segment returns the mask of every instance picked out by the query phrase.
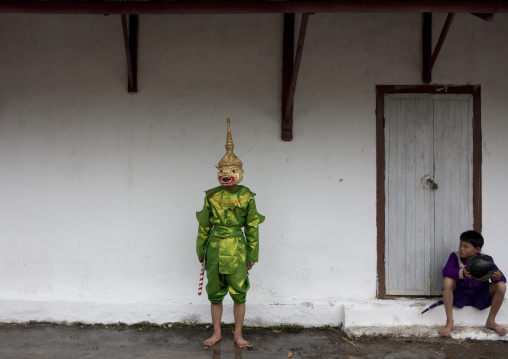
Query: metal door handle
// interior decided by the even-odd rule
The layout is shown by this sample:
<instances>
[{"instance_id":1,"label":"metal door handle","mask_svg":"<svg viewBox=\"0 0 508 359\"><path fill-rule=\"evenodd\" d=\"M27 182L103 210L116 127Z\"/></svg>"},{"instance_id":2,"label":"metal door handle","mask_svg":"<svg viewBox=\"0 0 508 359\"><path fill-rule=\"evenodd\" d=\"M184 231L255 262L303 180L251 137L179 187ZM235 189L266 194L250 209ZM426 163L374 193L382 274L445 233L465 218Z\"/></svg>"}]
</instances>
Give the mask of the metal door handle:
<instances>
[{"instance_id":1,"label":"metal door handle","mask_svg":"<svg viewBox=\"0 0 508 359\"><path fill-rule=\"evenodd\" d=\"M429 183L430 184L432 189L438 189L438 184L433 181L433 180L429 178L428 180L427 178L427 183Z\"/></svg>"}]
</instances>

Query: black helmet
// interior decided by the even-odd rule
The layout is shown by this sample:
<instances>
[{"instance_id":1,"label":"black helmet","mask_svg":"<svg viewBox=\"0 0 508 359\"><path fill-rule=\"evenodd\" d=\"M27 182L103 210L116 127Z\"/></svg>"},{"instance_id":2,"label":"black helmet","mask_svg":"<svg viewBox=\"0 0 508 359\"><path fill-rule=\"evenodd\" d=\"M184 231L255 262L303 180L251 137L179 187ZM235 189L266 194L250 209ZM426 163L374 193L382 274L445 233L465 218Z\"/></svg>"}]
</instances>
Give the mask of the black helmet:
<instances>
[{"instance_id":1,"label":"black helmet","mask_svg":"<svg viewBox=\"0 0 508 359\"><path fill-rule=\"evenodd\" d=\"M466 270L471 274L472 278L483 281L489 280L492 276L495 270L495 265L491 257L487 255L478 255L469 260L467 264Z\"/></svg>"}]
</instances>

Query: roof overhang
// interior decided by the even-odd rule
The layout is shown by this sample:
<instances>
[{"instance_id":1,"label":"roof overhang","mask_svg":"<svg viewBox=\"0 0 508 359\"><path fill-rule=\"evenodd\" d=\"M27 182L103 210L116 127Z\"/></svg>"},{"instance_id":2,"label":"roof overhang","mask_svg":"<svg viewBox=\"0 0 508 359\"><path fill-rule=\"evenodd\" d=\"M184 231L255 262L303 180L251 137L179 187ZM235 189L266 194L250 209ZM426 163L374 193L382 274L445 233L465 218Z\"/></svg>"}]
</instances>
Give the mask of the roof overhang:
<instances>
[{"instance_id":1,"label":"roof overhang","mask_svg":"<svg viewBox=\"0 0 508 359\"><path fill-rule=\"evenodd\" d=\"M282 105L281 140L291 141L293 137L292 131L293 123L293 103L300 62L302 53L309 14L322 13L423 13L423 64L422 83L431 83L433 67L452 21L455 13L469 13L491 22L495 13L508 13L508 0L491 1L487 0L312 0L150 0L130 0L76 1L32 0L26 1L0 0L0 13L65 14L121 14L128 73L128 93L137 93L138 16L150 14L246 14L265 13L284 14L283 55L282 78ZM434 51L432 50L432 13L449 13ZM296 52L294 48L295 13L303 13Z\"/></svg>"},{"instance_id":2,"label":"roof overhang","mask_svg":"<svg viewBox=\"0 0 508 359\"><path fill-rule=\"evenodd\" d=\"M2 0L0 4L0 13L36 13L59 14L233 14L256 13L427 13L470 13L485 14L508 13L508 1L504 0L493 1L487 0L317 0L311 1L295 0L183 0L141 1L137 0L73 1L56 1L34 0L30 1Z\"/></svg>"}]
</instances>

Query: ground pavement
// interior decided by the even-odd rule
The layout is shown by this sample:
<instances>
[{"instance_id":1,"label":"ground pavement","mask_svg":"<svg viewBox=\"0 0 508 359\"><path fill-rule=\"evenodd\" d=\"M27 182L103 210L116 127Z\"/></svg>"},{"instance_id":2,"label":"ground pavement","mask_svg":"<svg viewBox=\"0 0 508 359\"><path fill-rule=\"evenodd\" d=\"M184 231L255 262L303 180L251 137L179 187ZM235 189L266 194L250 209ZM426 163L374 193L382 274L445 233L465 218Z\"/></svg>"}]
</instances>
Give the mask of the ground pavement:
<instances>
[{"instance_id":1,"label":"ground pavement","mask_svg":"<svg viewBox=\"0 0 508 359\"><path fill-rule=\"evenodd\" d=\"M91 358L126 359L130 358L171 359L242 359L261 358L265 359L278 358L317 358L321 359L332 358L350 359L357 358L410 359L465 358L508 359L508 341L480 341L433 337L348 337L338 328L245 328L244 337L251 342L252 347L241 349L234 344L231 326L224 327L222 340L212 347L206 347L202 343L212 332L211 328L169 325L163 326L136 325L132 326L112 325L59 325L48 323L0 324L0 359L45 358L58 359Z\"/></svg>"}]
</instances>

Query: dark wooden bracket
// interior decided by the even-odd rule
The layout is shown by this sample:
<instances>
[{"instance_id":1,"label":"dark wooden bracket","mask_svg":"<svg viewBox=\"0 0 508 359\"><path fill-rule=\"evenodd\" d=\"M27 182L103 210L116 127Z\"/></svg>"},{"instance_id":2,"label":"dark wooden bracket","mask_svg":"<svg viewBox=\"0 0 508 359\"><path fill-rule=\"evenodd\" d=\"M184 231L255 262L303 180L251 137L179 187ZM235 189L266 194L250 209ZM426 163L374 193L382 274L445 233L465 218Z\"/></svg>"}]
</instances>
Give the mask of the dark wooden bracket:
<instances>
[{"instance_id":1,"label":"dark wooden bracket","mask_svg":"<svg viewBox=\"0 0 508 359\"><path fill-rule=\"evenodd\" d=\"M127 23L127 15L123 14L121 16L124 40L125 49L126 53L128 74L128 93L137 93L137 81L138 35L139 22L138 15L128 15L129 19Z\"/></svg>"},{"instance_id":2,"label":"dark wooden bracket","mask_svg":"<svg viewBox=\"0 0 508 359\"><path fill-rule=\"evenodd\" d=\"M430 55L432 51L432 13L423 13L423 28L422 33L423 39L422 43L423 47L422 55L423 53L423 66L422 81L427 84L431 83L432 75L432 70L443 44L455 15L454 13L449 13L447 17L439 38L432 55Z\"/></svg>"},{"instance_id":3,"label":"dark wooden bracket","mask_svg":"<svg viewBox=\"0 0 508 359\"><path fill-rule=\"evenodd\" d=\"M286 13L284 16L283 53L282 86L282 104L281 139L284 141L291 141L293 137L293 105L297 79L302 55L306 32L308 20L310 13L303 13L302 16L296 54L294 52L294 35L295 13Z\"/></svg>"},{"instance_id":4,"label":"dark wooden bracket","mask_svg":"<svg viewBox=\"0 0 508 359\"><path fill-rule=\"evenodd\" d=\"M488 22L492 22L493 20L494 14L492 13L471 13L471 14L484 20Z\"/></svg>"}]
</instances>

